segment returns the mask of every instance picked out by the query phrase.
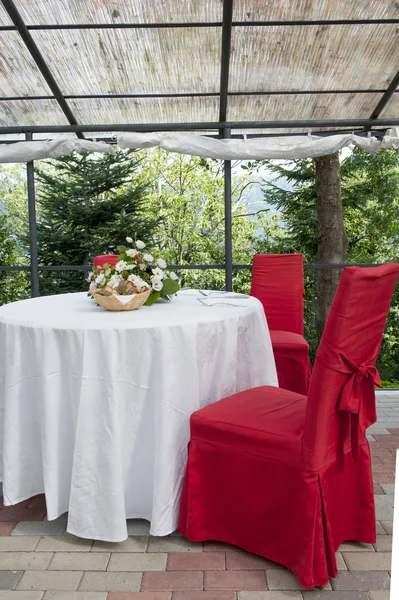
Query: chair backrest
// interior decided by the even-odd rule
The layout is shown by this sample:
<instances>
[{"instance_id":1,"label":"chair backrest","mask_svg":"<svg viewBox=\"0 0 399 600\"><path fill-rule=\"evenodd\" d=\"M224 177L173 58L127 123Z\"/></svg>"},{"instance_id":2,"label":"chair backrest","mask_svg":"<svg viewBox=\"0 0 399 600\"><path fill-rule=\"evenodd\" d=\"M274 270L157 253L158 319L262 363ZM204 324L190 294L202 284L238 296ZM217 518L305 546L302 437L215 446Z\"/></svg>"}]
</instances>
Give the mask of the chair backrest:
<instances>
[{"instance_id":1,"label":"chair backrest","mask_svg":"<svg viewBox=\"0 0 399 600\"><path fill-rule=\"evenodd\" d=\"M317 470L337 459L339 455L351 448L356 458L360 443L365 441L365 429L376 420L375 395L375 386L380 380L375 366L382 339L383 331L399 273L399 264L389 264L372 268L351 267L344 269L328 318L317 353L309 390L303 442L303 455L305 468Z\"/></svg>"},{"instance_id":2,"label":"chair backrest","mask_svg":"<svg viewBox=\"0 0 399 600\"><path fill-rule=\"evenodd\" d=\"M268 324L270 330L283 330L303 335L304 331L304 259L302 254L258 254L253 257L251 289L249 294L260 300L263 304Z\"/></svg>"}]
</instances>

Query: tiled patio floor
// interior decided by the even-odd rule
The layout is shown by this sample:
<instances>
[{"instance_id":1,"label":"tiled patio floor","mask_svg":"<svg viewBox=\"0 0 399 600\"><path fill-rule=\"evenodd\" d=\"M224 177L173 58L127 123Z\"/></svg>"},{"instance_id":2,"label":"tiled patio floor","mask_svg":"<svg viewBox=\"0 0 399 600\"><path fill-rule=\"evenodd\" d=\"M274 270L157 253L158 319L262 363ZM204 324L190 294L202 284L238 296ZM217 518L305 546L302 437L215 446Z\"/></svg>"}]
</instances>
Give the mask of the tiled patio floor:
<instances>
[{"instance_id":1,"label":"tiled patio floor","mask_svg":"<svg viewBox=\"0 0 399 600\"><path fill-rule=\"evenodd\" d=\"M45 505L41 496L14 507L4 508L0 503L0 600L318 600L389 600L394 478L396 449L399 445L399 394L378 394L378 422L370 431L370 444L372 449L377 517L377 542L374 546L362 544L348 543L342 545L338 553L339 576L323 591L302 591L292 573L280 566L226 545L214 543L192 544L177 535L164 538L152 538L148 536L148 524L142 521L129 521L129 540L120 544L109 544L78 539L65 534L66 521L62 518L52 522L45 521Z\"/></svg>"}]
</instances>

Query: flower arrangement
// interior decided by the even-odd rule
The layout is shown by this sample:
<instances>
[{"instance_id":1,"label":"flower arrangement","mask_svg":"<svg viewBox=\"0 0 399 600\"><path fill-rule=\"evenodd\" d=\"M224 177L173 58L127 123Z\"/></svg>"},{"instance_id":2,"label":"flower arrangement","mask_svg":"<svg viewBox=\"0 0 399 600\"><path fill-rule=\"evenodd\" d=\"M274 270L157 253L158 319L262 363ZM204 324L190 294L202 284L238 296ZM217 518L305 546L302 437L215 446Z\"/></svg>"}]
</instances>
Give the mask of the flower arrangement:
<instances>
[{"instance_id":1,"label":"flower arrangement","mask_svg":"<svg viewBox=\"0 0 399 600\"><path fill-rule=\"evenodd\" d=\"M118 295L122 296L149 293L144 304L149 306L155 303L157 299L161 297L170 300L170 296L176 293L180 288L177 275L173 272L165 273L167 265L161 257L156 257L156 252L151 253L147 251L143 252L146 246L140 239L134 242L130 236L125 239L131 247L121 246L117 247L119 253L117 257L110 256L108 262L94 267L87 280L90 284L90 292L97 297L98 293L105 296Z\"/></svg>"}]
</instances>

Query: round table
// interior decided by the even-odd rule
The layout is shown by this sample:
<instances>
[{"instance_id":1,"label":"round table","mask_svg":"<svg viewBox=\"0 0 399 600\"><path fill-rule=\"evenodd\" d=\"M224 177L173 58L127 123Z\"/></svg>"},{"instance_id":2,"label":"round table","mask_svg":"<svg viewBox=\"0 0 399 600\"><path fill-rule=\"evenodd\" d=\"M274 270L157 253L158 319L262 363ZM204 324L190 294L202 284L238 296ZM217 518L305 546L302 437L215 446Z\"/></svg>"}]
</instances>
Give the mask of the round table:
<instances>
[{"instance_id":1,"label":"round table","mask_svg":"<svg viewBox=\"0 0 399 600\"><path fill-rule=\"evenodd\" d=\"M49 521L68 511L68 532L81 537L109 541L121 541L127 538L126 518L141 518L151 521L151 535L168 535L177 528L180 495L186 462L190 415L201 407L239 391L262 385L277 385L277 376L267 323L261 302L249 297L245 306L202 306L195 291L193 295L178 294L170 303L163 302L131 312L106 312L84 293L43 297L16 302L0 307L0 451L3 455L3 488L5 505L13 504L45 492Z\"/></svg>"}]
</instances>

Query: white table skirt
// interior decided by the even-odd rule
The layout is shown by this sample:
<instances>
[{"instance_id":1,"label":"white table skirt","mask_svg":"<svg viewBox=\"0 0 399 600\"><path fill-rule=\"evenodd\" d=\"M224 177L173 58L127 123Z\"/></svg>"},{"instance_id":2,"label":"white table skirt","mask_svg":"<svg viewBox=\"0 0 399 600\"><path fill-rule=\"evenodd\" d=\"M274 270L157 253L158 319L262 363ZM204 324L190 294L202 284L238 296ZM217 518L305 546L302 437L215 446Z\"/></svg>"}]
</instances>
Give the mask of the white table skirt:
<instances>
[{"instance_id":1,"label":"white table skirt","mask_svg":"<svg viewBox=\"0 0 399 600\"><path fill-rule=\"evenodd\" d=\"M111 313L97 306L85 293L36 298L0 307L0 445L4 499L6 506L45 492L49 521L69 511L67 531L80 537L110 541L121 541L127 538L126 518L142 518L151 521L151 535L168 535L176 529L182 480L185 471L190 415L196 410L231 394L260 385L277 385L277 377L268 328L262 305L254 298L248 299L247 307L203 306L192 296L177 296L168 304L163 302L131 312Z\"/></svg>"}]
</instances>

